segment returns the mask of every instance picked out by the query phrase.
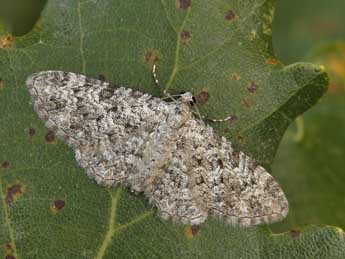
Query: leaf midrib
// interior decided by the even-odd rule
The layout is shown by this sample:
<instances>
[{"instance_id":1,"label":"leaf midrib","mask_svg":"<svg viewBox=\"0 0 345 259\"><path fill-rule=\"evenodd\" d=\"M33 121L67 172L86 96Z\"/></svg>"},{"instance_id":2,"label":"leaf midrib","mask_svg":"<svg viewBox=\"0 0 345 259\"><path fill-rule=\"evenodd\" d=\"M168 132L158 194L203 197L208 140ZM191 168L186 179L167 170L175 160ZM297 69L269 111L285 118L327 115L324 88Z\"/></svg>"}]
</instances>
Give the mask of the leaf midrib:
<instances>
[{"instance_id":1,"label":"leaf midrib","mask_svg":"<svg viewBox=\"0 0 345 259\"><path fill-rule=\"evenodd\" d=\"M111 198L111 205L109 218L108 229L100 247L97 254L96 259L103 259L108 249L112 242L114 236L118 235L119 234L124 230L131 226L140 222L155 213L152 210L141 214L127 223L123 224L119 224L116 219L118 205L121 198L121 195L123 191L123 187L119 187L115 194L109 189L108 188L108 192Z\"/></svg>"},{"instance_id":2,"label":"leaf midrib","mask_svg":"<svg viewBox=\"0 0 345 259\"><path fill-rule=\"evenodd\" d=\"M2 206L4 209L5 226L6 226L8 230L9 236L13 251L13 256L16 258L18 258L16 249L16 245L14 237L14 232L12 227L11 222L9 215L8 207L6 203L6 198L4 194L2 177L4 173L4 170L0 169L0 198L2 202Z\"/></svg>"}]
</instances>

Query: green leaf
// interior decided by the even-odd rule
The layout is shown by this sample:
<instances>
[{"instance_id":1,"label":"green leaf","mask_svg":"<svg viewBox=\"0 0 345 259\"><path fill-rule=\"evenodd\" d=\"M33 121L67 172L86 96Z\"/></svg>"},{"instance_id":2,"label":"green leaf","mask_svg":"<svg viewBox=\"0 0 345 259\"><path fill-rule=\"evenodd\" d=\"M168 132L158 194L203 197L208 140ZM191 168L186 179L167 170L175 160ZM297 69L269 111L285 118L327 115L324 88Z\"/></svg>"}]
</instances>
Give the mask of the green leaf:
<instances>
[{"instance_id":1,"label":"green leaf","mask_svg":"<svg viewBox=\"0 0 345 259\"><path fill-rule=\"evenodd\" d=\"M46 6L40 21L30 33L20 37L10 37L2 29L0 47L0 161L2 165L0 171L0 242L3 255L19 258L238 258L337 258L344 257L343 232L335 228L308 227L302 232L296 231L279 235L271 233L267 227L242 229L228 226L212 218L199 228L161 221L144 198L133 195L123 188L104 188L96 185L76 164L72 151L45 129L30 105L28 93L24 85L25 79L33 72L56 69L81 73L93 77L104 76L108 81L158 95L165 89L171 94L189 90L195 95L202 114L209 118L222 118L233 114L238 118L230 122L213 125L219 133L226 136L240 148L250 154L267 167L271 166L277 148L284 131L293 119L317 102L327 86L327 74L317 65L299 63L285 67L274 58L271 41L271 24L273 16L273 0L205 1L178 0L174 1L51 1ZM154 84L151 72L153 63L157 64L161 88Z\"/></svg>"}]
</instances>

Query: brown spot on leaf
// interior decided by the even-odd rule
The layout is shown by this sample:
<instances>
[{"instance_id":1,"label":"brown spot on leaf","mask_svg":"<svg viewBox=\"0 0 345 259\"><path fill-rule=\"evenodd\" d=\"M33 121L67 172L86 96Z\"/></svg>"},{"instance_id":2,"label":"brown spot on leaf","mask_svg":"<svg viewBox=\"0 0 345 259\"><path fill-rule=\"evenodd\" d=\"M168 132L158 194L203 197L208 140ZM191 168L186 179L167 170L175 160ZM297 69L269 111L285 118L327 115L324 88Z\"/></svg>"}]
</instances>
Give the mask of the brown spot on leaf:
<instances>
[{"instance_id":1,"label":"brown spot on leaf","mask_svg":"<svg viewBox=\"0 0 345 259\"><path fill-rule=\"evenodd\" d=\"M151 59L153 53L151 52L153 51L147 51L145 54L145 62L148 63Z\"/></svg>"},{"instance_id":2,"label":"brown spot on leaf","mask_svg":"<svg viewBox=\"0 0 345 259\"><path fill-rule=\"evenodd\" d=\"M148 65L152 68L154 64L156 64L159 60L159 54L157 50L149 50L145 53L144 57L145 59L145 63L150 64Z\"/></svg>"},{"instance_id":3,"label":"brown spot on leaf","mask_svg":"<svg viewBox=\"0 0 345 259\"><path fill-rule=\"evenodd\" d=\"M300 237L301 233L301 231L299 230L291 230L290 232L290 236L294 239L296 239Z\"/></svg>"},{"instance_id":4,"label":"brown spot on leaf","mask_svg":"<svg viewBox=\"0 0 345 259\"><path fill-rule=\"evenodd\" d=\"M6 160L2 163L2 168L4 169L8 169L10 166L10 161Z\"/></svg>"},{"instance_id":5,"label":"brown spot on leaf","mask_svg":"<svg viewBox=\"0 0 345 259\"><path fill-rule=\"evenodd\" d=\"M11 244L10 243L6 243L8 244L5 244L5 251L6 257L4 258L13 258L11 259L15 258L13 255L14 252Z\"/></svg>"},{"instance_id":6,"label":"brown spot on leaf","mask_svg":"<svg viewBox=\"0 0 345 259\"><path fill-rule=\"evenodd\" d=\"M200 225L193 225L191 226L186 226L184 230L184 231L186 238L190 240L191 239L196 235L197 235L200 229Z\"/></svg>"},{"instance_id":7,"label":"brown spot on leaf","mask_svg":"<svg viewBox=\"0 0 345 259\"><path fill-rule=\"evenodd\" d=\"M257 85L254 81L250 81L250 82L247 88L249 92L253 93L257 90L258 86Z\"/></svg>"},{"instance_id":8,"label":"brown spot on leaf","mask_svg":"<svg viewBox=\"0 0 345 259\"><path fill-rule=\"evenodd\" d=\"M191 32L187 31L182 31L180 34L181 39L183 43L186 43L190 40L191 36Z\"/></svg>"},{"instance_id":9,"label":"brown spot on leaf","mask_svg":"<svg viewBox=\"0 0 345 259\"><path fill-rule=\"evenodd\" d=\"M29 136L32 137L36 134L36 129L31 127L30 129L29 127Z\"/></svg>"},{"instance_id":10,"label":"brown spot on leaf","mask_svg":"<svg viewBox=\"0 0 345 259\"><path fill-rule=\"evenodd\" d=\"M180 9L184 9L184 10L188 9L191 5L191 0L178 0L177 3L177 4Z\"/></svg>"},{"instance_id":11,"label":"brown spot on leaf","mask_svg":"<svg viewBox=\"0 0 345 259\"><path fill-rule=\"evenodd\" d=\"M63 200L54 200L52 204L52 209L54 213L56 213L60 211L65 205L65 201Z\"/></svg>"},{"instance_id":12,"label":"brown spot on leaf","mask_svg":"<svg viewBox=\"0 0 345 259\"><path fill-rule=\"evenodd\" d=\"M230 128L224 128L223 131L225 134L230 133L231 132Z\"/></svg>"},{"instance_id":13,"label":"brown spot on leaf","mask_svg":"<svg viewBox=\"0 0 345 259\"><path fill-rule=\"evenodd\" d=\"M45 139L48 144L49 142L49 144L54 142L55 138L55 133L51 130L45 135Z\"/></svg>"},{"instance_id":14,"label":"brown spot on leaf","mask_svg":"<svg viewBox=\"0 0 345 259\"><path fill-rule=\"evenodd\" d=\"M16 257L12 255L8 255L4 258L7 259L16 259Z\"/></svg>"},{"instance_id":15,"label":"brown spot on leaf","mask_svg":"<svg viewBox=\"0 0 345 259\"><path fill-rule=\"evenodd\" d=\"M253 106L254 104L253 98L250 96L246 96L242 101L242 105L243 105L247 108L249 108Z\"/></svg>"},{"instance_id":16,"label":"brown spot on leaf","mask_svg":"<svg viewBox=\"0 0 345 259\"><path fill-rule=\"evenodd\" d=\"M199 232L200 228L200 225L192 225L191 228L192 234L195 235Z\"/></svg>"},{"instance_id":17,"label":"brown spot on leaf","mask_svg":"<svg viewBox=\"0 0 345 259\"><path fill-rule=\"evenodd\" d=\"M243 143L244 139L244 136L240 135L242 134L237 134L236 137L238 141L238 142Z\"/></svg>"},{"instance_id":18,"label":"brown spot on leaf","mask_svg":"<svg viewBox=\"0 0 345 259\"><path fill-rule=\"evenodd\" d=\"M209 93L206 91L202 91L198 94L197 99L198 103L203 104L204 104L208 101L209 97Z\"/></svg>"},{"instance_id":19,"label":"brown spot on leaf","mask_svg":"<svg viewBox=\"0 0 345 259\"><path fill-rule=\"evenodd\" d=\"M5 83L3 82L5 81L0 78L0 90L4 88Z\"/></svg>"},{"instance_id":20,"label":"brown spot on leaf","mask_svg":"<svg viewBox=\"0 0 345 259\"><path fill-rule=\"evenodd\" d=\"M236 18L236 14L233 10L229 10L226 15L225 18L225 19L230 21Z\"/></svg>"},{"instance_id":21,"label":"brown spot on leaf","mask_svg":"<svg viewBox=\"0 0 345 259\"><path fill-rule=\"evenodd\" d=\"M98 77L99 80L105 82L106 80L106 78L104 74L100 74Z\"/></svg>"},{"instance_id":22,"label":"brown spot on leaf","mask_svg":"<svg viewBox=\"0 0 345 259\"><path fill-rule=\"evenodd\" d=\"M231 75L231 79L234 80L238 81L239 79L240 81L241 77L238 73L232 73Z\"/></svg>"},{"instance_id":23,"label":"brown spot on leaf","mask_svg":"<svg viewBox=\"0 0 345 259\"><path fill-rule=\"evenodd\" d=\"M23 186L19 184L15 184L7 188L7 192L6 197L5 199L8 204L11 203L13 203L18 197L19 196L23 193L22 187Z\"/></svg>"},{"instance_id":24,"label":"brown spot on leaf","mask_svg":"<svg viewBox=\"0 0 345 259\"><path fill-rule=\"evenodd\" d=\"M7 255L9 255L13 253L14 252L11 244L10 243L6 243L8 244L5 244L5 248Z\"/></svg>"},{"instance_id":25,"label":"brown spot on leaf","mask_svg":"<svg viewBox=\"0 0 345 259\"><path fill-rule=\"evenodd\" d=\"M13 37L10 35L4 35L6 36L2 36L0 39L0 48L10 48L12 46L13 42Z\"/></svg>"},{"instance_id":26,"label":"brown spot on leaf","mask_svg":"<svg viewBox=\"0 0 345 259\"><path fill-rule=\"evenodd\" d=\"M274 65L278 64L278 60L274 58L271 58L267 59L266 63L270 65Z\"/></svg>"}]
</instances>

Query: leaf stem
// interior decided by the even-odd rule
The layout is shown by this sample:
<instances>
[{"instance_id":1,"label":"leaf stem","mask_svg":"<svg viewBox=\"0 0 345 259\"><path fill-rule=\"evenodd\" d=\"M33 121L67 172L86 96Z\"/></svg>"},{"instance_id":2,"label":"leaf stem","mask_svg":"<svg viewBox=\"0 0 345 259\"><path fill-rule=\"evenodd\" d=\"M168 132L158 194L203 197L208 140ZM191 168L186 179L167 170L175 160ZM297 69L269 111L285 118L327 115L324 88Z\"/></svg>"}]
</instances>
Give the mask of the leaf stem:
<instances>
[{"instance_id":1,"label":"leaf stem","mask_svg":"<svg viewBox=\"0 0 345 259\"><path fill-rule=\"evenodd\" d=\"M297 129L297 130L293 138L294 141L297 142L301 142L303 140L304 136L304 120L302 116L298 116L295 121Z\"/></svg>"}]
</instances>

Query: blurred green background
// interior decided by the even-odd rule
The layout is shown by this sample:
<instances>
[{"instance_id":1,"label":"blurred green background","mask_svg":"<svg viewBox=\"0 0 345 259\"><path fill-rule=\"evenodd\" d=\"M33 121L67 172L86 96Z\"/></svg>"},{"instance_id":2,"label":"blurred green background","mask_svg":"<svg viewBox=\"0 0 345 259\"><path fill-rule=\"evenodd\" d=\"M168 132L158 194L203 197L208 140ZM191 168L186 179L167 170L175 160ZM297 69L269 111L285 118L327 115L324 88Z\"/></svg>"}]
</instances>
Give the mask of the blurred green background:
<instances>
[{"instance_id":1,"label":"blurred green background","mask_svg":"<svg viewBox=\"0 0 345 259\"><path fill-rule=\"evenodd\" d=\"M324 224L345 227L345 96L344 92L345 70L345 19L344 15L345 5L345 0L279 0L277 4L273 27L273 40L275 52L279 60L286 64L303 60L323 64L332 77L328 93L318 104L295 122L286 133L279 150L273 168L273 174L281 184L291 204L288 218L282 222L272 226L273 231L283 231L300 227L305 224ZM38 19L39 27L39 15L45 4L45 0L0 0L0 17L6 30L15 35L23 35L32 29Z\"/></svg>"},{"instance_id":2,"label":"blurred green background","mask_svg":"<svg viewBox=\"0 0 345 259\"><path fill-rule=\"evenodd\" d=\"M341 0L278 0L276 10L273 26L273 40L275 48L275 52L279 59L285 63L290 63L302 60L309 54L311 50L321 44L328 43L334 41L345 40L345 19L344 15L345 5L345 1Z\"/></svg>"},{"instance_id":3,"label":"blurred green background","mask_svg":"<svg viewBox=\"0 0 345 259\"><path fill-rule=\"evenodd\" d=\"M12 34L17 36L24 35L32 29L36 22L39 18L41 12L44 7L46 0L0 0L0 16L1 22L5 25L7 30L11 32Z\"/></svg>"},{"instance_id":4,"label":"blurred green background","mask_svg":"<svg viewBox=\"0 0 345 259\"><path fill-rule=\"evenodd\" d=\"M324 65L330 76L329 90L319 103L297 120L286 133L278 151L273 168L273 173L281 182L290 202L290 212L287 220L277 225L272 229L283 230L297 228L306 224L324 224L345 227L345 96L345 19L344 15L345 1L333 0L305 0L301 1L293 0L283 0L277 2L277 6L273 29L273 39L275 52L278 58L286 64L302 60Z\"/></svg>"}]
</instances>

